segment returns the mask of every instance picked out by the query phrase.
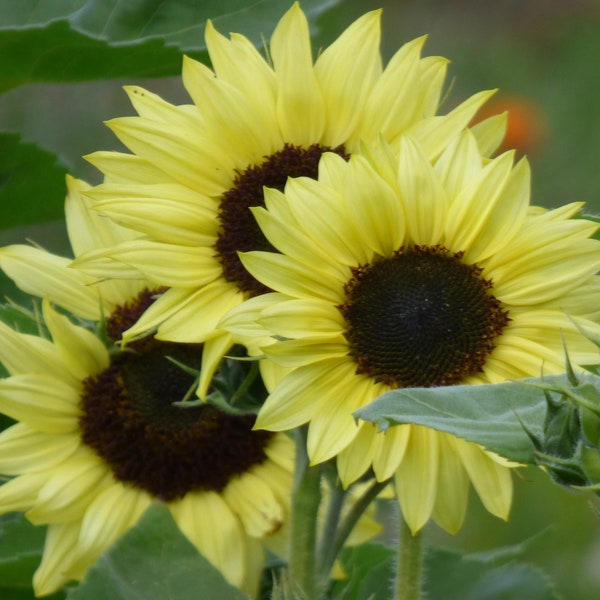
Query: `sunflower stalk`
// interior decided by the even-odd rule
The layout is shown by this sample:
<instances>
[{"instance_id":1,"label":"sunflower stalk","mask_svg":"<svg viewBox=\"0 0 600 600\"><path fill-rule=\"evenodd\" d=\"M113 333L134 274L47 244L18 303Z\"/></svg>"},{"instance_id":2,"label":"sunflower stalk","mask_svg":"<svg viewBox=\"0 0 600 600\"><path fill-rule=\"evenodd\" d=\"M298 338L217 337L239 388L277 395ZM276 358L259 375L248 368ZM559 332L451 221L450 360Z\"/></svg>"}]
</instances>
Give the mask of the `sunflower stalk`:
<instances>
[{"instance_id":1,"label":"sunflower stalk","mask_svg":"<svg viewBox=\"0 0 600 600\"><path fill-rule=\"evenodd\" d=\"M294 592L300 592L301 597L308 599L317 598L316 555L317 527L317 519L321 498L321 467L310 467L306 446L307 438L307 430L305 426L296 432L296 460L295 483L292 498L291 529L291 541L289 570L291 585Z\"/></svg>"},{"instance_id":2,"label":"sunflower stalk","mask_svg":"<svg viewBox=\"0 0 600 600\"><path fill-rule=\"evenodd\" d=\"M323 554L320 554L318 563L321 567L324 578L328 578L335 562L354 528L366 510L390 481L380 482L375 481L360 498L354 501L348 511L339 524L333 538L329 538L325 537L327 532L324 528L323 535ZM333 542L327 543L327 539L333 539Z\"/></svg>"},{"instance_id":3,"label":"sunflower stalk","mask_svg":"<svg viewBox=\"0 0 600 600\"><path fill-rule=\"evenodd\" d=\"M332 482L325 520L321 531L318 544L316 565L319 570L319 574L318 581L320 590L325 589L328 584L331 568L339 550L334 548L336 542L332 543L336 538L344 504L346 497L346 493L339 481Z\"/></svg>"},{"instance_id":4,"label":"sunflower stalk","mask_svg":"<svg viewBox=\"0 0 600 600\"><path fill-rule=\"evenodd\" d=\"M413 535L408 525L402 517L400 520L400 530L398 554L398 560L395 591L395 600L421 600L422 594L423 545L422 540L422 532L420 531Z\"/></svg>"}]
</instances>

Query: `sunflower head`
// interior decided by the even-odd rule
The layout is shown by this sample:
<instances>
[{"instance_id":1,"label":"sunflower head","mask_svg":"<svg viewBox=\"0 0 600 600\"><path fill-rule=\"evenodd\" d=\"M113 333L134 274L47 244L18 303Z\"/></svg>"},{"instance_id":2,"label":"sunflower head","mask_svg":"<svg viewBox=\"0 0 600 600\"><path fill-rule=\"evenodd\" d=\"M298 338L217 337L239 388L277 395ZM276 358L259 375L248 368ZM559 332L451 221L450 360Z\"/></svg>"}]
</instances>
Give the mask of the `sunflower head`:
<instances>
[{"instance_id":1,"label":"sunflower head","mask_svg":"<svg viewBox=\"0 0 600 600\"><path fill-rule=\"evenodd\" d=\"M68 318L54 311L47 300L43 303L43 317L52 340L19 333L0 323L0 357L11 376L0 381L0 410L18 422L0 434L0 472L13 478L0 487L0 512L23 511L33 523L50 526L42 560L33 582L37 594L51 593L71 579L82 579L88 567L117 539L134 525L151 502L165 502L179 528L208 560L218 567L230 582L254 594L263 565L263 541L279 536L288 515L294 456L293 444L285 435L253 430L255 415L235 414L193 399L204 346L166 342L147 337L122 348L113 346L123 332L153 300L154 293L145 291L117 308L107 319L109 349L92 331L73 324Z\"/></svg>"},{"instance_id":2,"label":"sunflower head","mask_svg":"<svg viewBox=\"0 0 600 600\"><path fill-rule=\"evenodd\" d=\"M482 372L487 356L493 351L495 338L501 334L509 319L507 312L489 291L493 282L481 277L482 268L461 262L461 252L450 255L444 246L415 246L394 252L392 256L352 269L352 276L345 286L346 302L339 308L347 325L345 334L350 353L357 365L357 374L363 374L392 387L427 387L449 385L463 381L469 375Z\"/></svg>"},{"instance_id":3,"label":"sunflower head","mask_svg":"<svg viewBox=\"0 0 600 600\"><path fill-rule=\"evenodd\" d=\"M384 436L376 433L370 424L355 422L351 413L392 388L492 383L564 370L564 343L575 364L593 364L597 358L593 344L580 334L580 326L598 332L596 298L599 291L600 243L591 238L598 226L584 219L570 219L582 208L579 203L549 212L529 207L529 167L526 159L515 163L513 151L490 160L482 156L474 135L467 130L455 138L435 161L430 159L421 144L409 137L402 139L397 156L385 142L364 146L347 161L330 152L321 157L318 181L306 178L289 179L284 191L266 190L266 207L252 209L258 225L277 252L257 251L241 254L243 265L256 279L275 292L249 300L226 315L221 325L233 332L271 337L262 351L288 371L260 410L256 426L278 431L309 423L308 452L314 463L337 456L341 479L348 485L371 467L380 481L395 475L402 508L413 531L419 529L431 515L449 531L457 531L464 517L467 484L470 478L487 508L496 515L507 517L512 489L506 464L478 447L417 426L402 426Z\"/></svg>"}]
</instances>

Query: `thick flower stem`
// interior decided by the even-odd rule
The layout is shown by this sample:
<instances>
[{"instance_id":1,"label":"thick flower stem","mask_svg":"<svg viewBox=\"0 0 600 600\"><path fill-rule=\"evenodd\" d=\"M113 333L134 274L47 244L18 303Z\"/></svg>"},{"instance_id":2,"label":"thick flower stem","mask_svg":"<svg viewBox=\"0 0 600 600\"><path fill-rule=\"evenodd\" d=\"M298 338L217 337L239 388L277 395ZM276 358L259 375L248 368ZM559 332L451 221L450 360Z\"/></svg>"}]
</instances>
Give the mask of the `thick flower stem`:
<instances>
[{"instance_id":1,"label":"thick flower stem","mask_svg":"<svg viewBox=\"0 0 600 600\"><path fill-rule=\"evenodd\" d=\"M398 565L395 594L395 600L421 600L423 553L422 533L412 534L408 526L403 518L401 518L400 529L400 534L398 554Z\"/></svg>"},{"instance_id":2,"label":"thick flower stem","mask_svg":"<svg viewBox=\"0 0 600 600\"><path fill-rule=\"evenodd\" d=\"M306 449L306 428L300 428L297 433L296 479L292 500L290 564L289 569L292 589L301 593L303 598L311 600L317 597L317 583L315 559L317 531L317 518L321 497L320 481L321 477L321 469L317 467L310 467Z\"/></svg>"}]
</instances>

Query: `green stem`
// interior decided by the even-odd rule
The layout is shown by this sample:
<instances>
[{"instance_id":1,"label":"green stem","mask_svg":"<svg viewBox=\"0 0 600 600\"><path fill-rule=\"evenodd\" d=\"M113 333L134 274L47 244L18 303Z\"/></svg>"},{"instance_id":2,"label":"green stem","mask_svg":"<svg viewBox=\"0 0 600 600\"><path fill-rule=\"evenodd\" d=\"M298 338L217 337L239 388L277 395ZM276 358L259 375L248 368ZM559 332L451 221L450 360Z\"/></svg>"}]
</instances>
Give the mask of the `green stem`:
<instances>
[{"instance_id":1,"label":"green stem","mask_svg":"<svg viewBox=\"0 0 600 600\"><path fill-rule=\"evenodd\" d=\"M312 600L316 597L316 576L315 559L317 528L317 518L321 497L321 467L310 467L306 447L307 428L300 428L297 433L296 453L296 479L292 499L290 563L289 567L292 589L300 592L305 599Z\"/></svg>"},{"instance_id":2,"label":"green stem","mask_svg":"<svg viewBox=\"0 0 600 600\"><path fill-rule=\"evenodd\" d=\"M324 561L324 567L328 569L328 574L346 541L358 521L366 509L374 500L384 488L388 485L389 481L379 482L375 481L362 496L352 503L350 508L340 524L336 535L329 547L329 551Z\"/></svg>"},{"instance_id":3,"label":"green stem","mask_svg":"<svg viewBox=\"0 0 600 600\"><path fill-rule=\"evenodd\" d=\"M423 556L422 532L419 532L413 535L410 530L404 519L401 517L398 557L398 567L396 585L395 600L421 600Z\"/></svg>"},{"instance_id":4,"label":"green stem","mask_svg":"<svg viewBox=\"0 0 600 600\"><path fill-rule=\"evenodd\" d=\"M346 493L339 481L334 481L330 487L330 495L328 501L327 512L323 526L320 533L317 554L317 564L318 578L317 583L319 587L319 592L326 590L329 583L329 578L332 564L335 559L335 554L333 560L329 558L332 553L332 541L335 540L342 511L346 497Z\"/></svg>"},{"instance_id":5,"label":"green stem","mask_svg":"<svg viewBox=\"0 0 600 600\"><path fill-rule=\"evenodd\" d=\"M257 360L251 364L251 368L240 386L230 398L230 403L233 407L247 390L248 390L259 374L259 366Z\"/></svg>"}]
</instances>

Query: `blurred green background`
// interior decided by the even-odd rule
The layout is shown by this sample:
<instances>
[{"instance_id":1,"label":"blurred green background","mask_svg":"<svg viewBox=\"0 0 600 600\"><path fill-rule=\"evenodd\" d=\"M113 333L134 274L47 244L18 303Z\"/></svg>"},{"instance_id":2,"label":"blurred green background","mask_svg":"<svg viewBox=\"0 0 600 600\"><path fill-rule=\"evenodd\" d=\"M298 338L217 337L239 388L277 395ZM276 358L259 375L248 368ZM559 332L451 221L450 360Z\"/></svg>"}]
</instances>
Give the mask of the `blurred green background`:
<instances>
[{"instance_id":1,"label":"blurred green background","mask_svg":"<svg viewBox=\"0 0 600 600\"><path fill-rule=\"evenodd\" d=\"M600 2L594 0L498 0L493 2L477 0L343 0L313 23L316 49L331 42L343 29L366 10L384 7L382 53L387 60L402 43L422 34L430 34L424 54L438 54L451 59L448 82L452 81L447 107L482 89L497 88L510 102L524 102L533 115L523 148L531 160L533 175L533 203L550 207L574 201L585 201L589 212L600 213L600 109ZM594 600L600 596L600 521L591 506L591 495L571 493L551 484L545 474L529 469L516 478L516 495L510 523L503 523L488 515L474 497L465 528L455 537L447 536L432 526L429 531L430 541L469 552L518 542L544 531L527 556L527 560L546 569L555 579L561 596L567 600ZM0 95L0 130L20 133L23 138L57 154L71 173L97 184L100 176L80 156L97 150L120 150L119 144L102 122L113 117L134 114L120 86L136 82L174 103L188 102L179 77L148 80L115 80L87 83L25 85ZM67 252L63 222L15 228L0 233L0 244L21 242L30 237L50 250ZM0 292L19 295L5 284ZM291 3L281 2L282 13Z\"/></svg>"}]
</instances>

